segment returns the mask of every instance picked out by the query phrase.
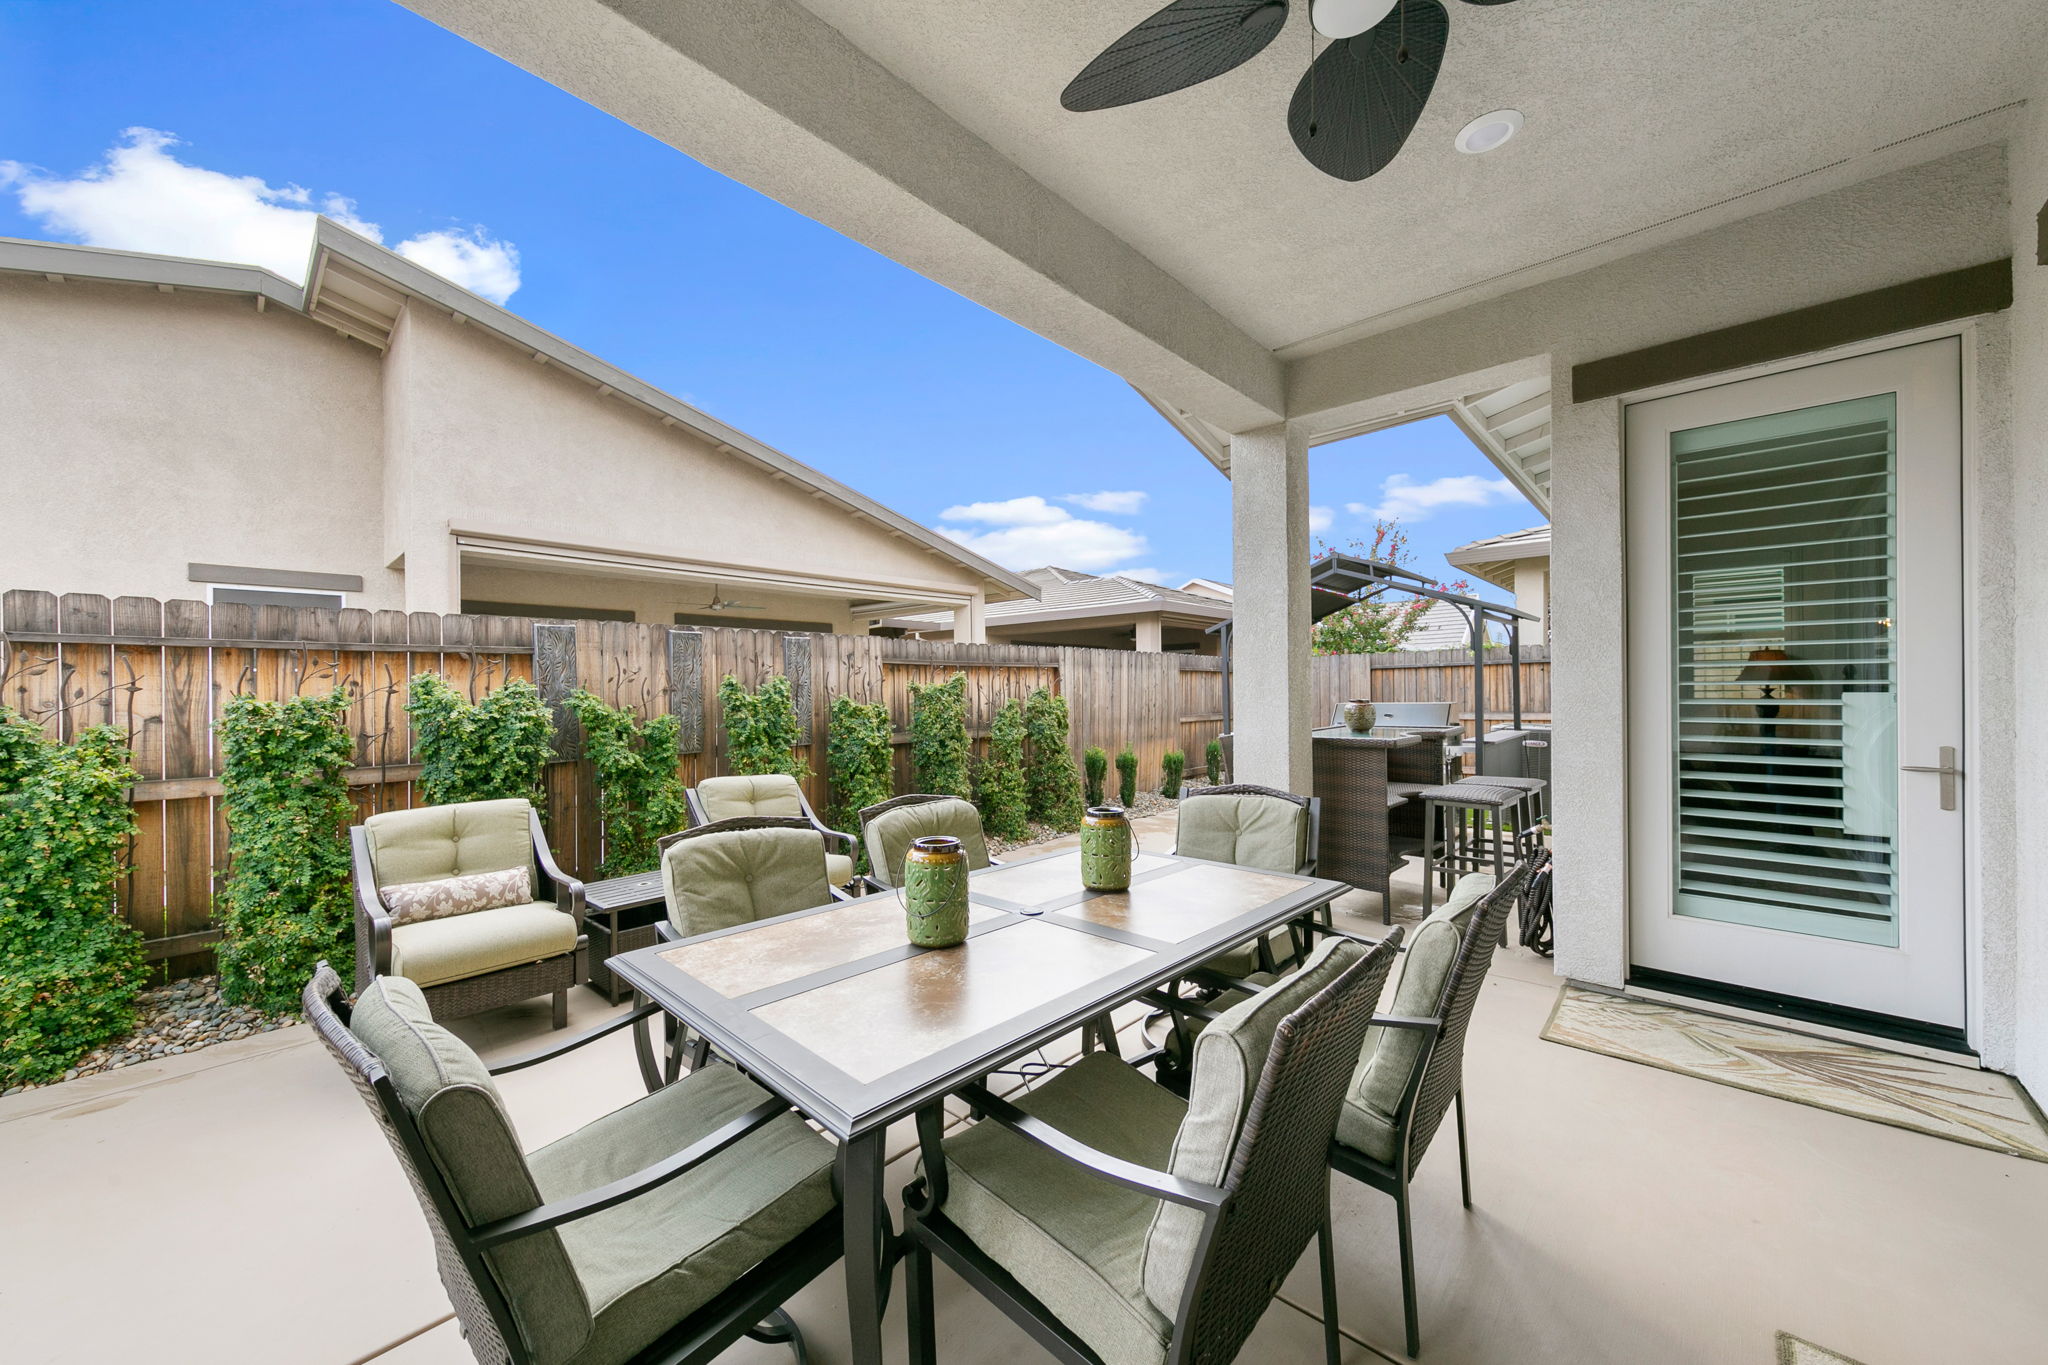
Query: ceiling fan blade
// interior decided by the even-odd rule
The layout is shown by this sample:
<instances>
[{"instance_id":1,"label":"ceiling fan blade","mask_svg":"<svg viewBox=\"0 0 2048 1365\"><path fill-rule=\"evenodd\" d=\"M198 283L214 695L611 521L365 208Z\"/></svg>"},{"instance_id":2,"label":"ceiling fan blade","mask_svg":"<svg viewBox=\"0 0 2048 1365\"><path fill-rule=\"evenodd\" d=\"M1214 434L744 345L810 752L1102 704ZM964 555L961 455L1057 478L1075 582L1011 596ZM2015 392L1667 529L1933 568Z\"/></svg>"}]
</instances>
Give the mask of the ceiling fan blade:
<instances>
[{"instance_id":1,"label":"ceiling fan blade","mask_svg":"<svg viewBox=\"0 0 2048 1365\"><path fill-rule=\"evenodd\" d=\"M1392 161L1415 126L1429 98L1447 47L1449 20L1439 0L1403 0L1392 13L1366 33L1331 44L1304 75L1291 101L1288 117L1290 133L1305 158L1328 175L1352 182L1370 177Z\"/></svg>"},{"instance_id":2,"label":"ceiling fan blade","mask_svg":"<svg viewBox=\"0 0 2048 1365\"><path fill-rule=\"evenodd\" d=\"M1190 87L1232 70L1260 53L1283 29L1288 11L1287 0L1175 0L1131 29L1097 56L1067 86L1060 97L1063 107L1072 112L1089 112L1130 104Z\"/></svg>"}]
</instances>

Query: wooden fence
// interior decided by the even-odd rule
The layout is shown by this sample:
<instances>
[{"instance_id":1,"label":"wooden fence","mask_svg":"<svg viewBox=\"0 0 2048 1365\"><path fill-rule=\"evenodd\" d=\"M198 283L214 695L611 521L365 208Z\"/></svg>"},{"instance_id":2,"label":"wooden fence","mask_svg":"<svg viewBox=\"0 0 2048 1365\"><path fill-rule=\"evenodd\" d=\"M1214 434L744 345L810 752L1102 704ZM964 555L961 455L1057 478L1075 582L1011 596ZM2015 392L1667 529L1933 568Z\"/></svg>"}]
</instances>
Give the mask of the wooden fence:
<instances>
[{"instance_id":1,"label":"wooden fence","mask_svg":"<svg viewBox=\"0 0 2048 1365\"><path fill-rule=\"evenodd\" d=\"M589 877L600 857L592 768L581 759L579 727L558 705L577 686L646 717L672 711L682 717L681 775L688 782L730 771L715 689L728 674L750 687L777 673L791 677L805 733L813 804L829 810L825 741L832 697L886 703L896 734L896 790L911 791L907 735L911 687L966 673L970 735L982 754L996 709L1042 685L1068 698L1074 748L1135 749L1141 785L1157 786L1163 754L1177 747L1198 768L1206 742L1222 731L1223 676L1216 658L1018 645L962 645L882 638L602 622L536 622L525 618L237 606L17 590L0 595L0 699L55 737L68 738L90 724L113 724L126 733L141 780L131 791L139 823L119 895L123 912L143 933L151 960L167 978L211 970L214 903L227 862L216 723L228 699L242 692L270 699L346 690L356 763L348 777L359 816L413 805L418 772L405 705L409 678L430 671L477 699L513 677L533 681L557 708L557 754L547 774L549 826L559 859L572 874ZM1318 720L1346 696L1395 699L1469 698L1470 655L1327 656L1314 661ZM1524 708L1548 713L1547 662L1525 650ZM1506 698L1505 657L1487 667L1489 692Z\"/></svg>"}]
</instances>

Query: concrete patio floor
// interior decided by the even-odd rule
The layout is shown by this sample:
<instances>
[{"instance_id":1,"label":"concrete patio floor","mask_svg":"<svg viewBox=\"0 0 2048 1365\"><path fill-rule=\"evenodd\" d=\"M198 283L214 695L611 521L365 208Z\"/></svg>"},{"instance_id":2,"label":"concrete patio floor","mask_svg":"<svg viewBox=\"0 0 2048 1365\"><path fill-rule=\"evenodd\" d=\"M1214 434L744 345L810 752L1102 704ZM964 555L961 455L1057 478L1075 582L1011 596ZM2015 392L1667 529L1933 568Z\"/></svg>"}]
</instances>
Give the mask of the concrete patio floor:
<instances>
[{"instance_id":1,"label":"concrete patio floor","mask_svg":"<svg viewBox=\"0 0 2048 1365\"><path fill-rule=\"evenodd\" d=\"M1559 983L1544 959L1504 949L1477 1008L1466 1063L1475 1209L1461 1209L1450 1134L1430 1153L1419 1178L1417 1243L1426 1362L1770 1364L1781 1329L1869 1365L2036 1363L2047 1353L2048 1167L1540 1041ZM222 1365L452 1365L472 1359L452 1322L417 1206L361 1102L309 1031L295 1028L0 1100L0 1170L9 1234L0 1246L0 1359L22 1363L134 1360ZM1340 1178L1336 1213L1346 1361L1403 1358L1392 1201ZM503 1078L508 1105L530 1147L633 1099L640 1083L623 1034L550 1066ZM940 1358L963 1363L1046 1359L1028 1338L940 1269ZM1240 1358L1249 1362L1321 1359L1313 1254L1296 1271ZM833 1271L790 1302L820 1365L846 1360L842 1289ZM546 1034L546 1002L539 1001L459 1025L487 1056L520 1052ZM1351 928L1378 927L1377 898L1355 893L1339 905ZM1417 916L1421 880L1412 870L1396 888L1396 918ZM593 992L575 991L572 1028L612 1014ZM743 1342L725 1360L782 1364L788 1350ZM1148 845L1171 846L1171 815L1141 822ZM909 1179L908 1131L898 1136L890 1188ZM900 1306L892 1306L885 1337L896 1360L904 1356Z\"/></svg>"}]
</instances>

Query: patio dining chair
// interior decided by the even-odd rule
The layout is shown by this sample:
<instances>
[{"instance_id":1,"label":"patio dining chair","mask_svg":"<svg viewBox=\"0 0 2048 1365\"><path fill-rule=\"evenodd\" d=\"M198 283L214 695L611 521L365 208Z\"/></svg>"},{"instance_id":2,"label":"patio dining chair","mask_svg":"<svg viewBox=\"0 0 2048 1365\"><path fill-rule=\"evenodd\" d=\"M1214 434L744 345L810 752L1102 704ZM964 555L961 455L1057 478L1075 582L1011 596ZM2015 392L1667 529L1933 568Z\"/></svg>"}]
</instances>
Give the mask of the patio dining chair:
<instances>
[{"instance_id":1,"label":"patio dining chair","mask_svg":"<svg viewBox=\"0 0 2048 1365\"><path fill-rule=\"evenodd\" d=\"M685 794L693 825L700 826L735 818L754 817L796 818L805 821L822 837L826 850L827 874L833 886L848 886L854 879L855 836L827 827L814 811L797 780L786 774L718 776L702 780Z\"/></svg>"},{"instance_id":2,"label":"patio dining chair","mask_svg":"<svg viewBox=\"0 0 2048 1365\"><path fill-rule=\"evenodd\" d=\"M1091 1053L1012 1103L976 1086L963 1093L980 1120L947 1140L942 1109L928 1107L917 1116L923 1171L906 1190L907 1311L912 1365L936 1365L932 1259L943 1261L1060 1360L1073 1365L1224 1365L1236 1356L1310 1240L1319 1241L1326 1353L1333 1365L1340 1353L1328 1195L1328 1146L1346 1085L1400 935L1369 949L1344 939L1320 944L1302 971L1217 1018L1198 1043L1190 1098L1184 1102L1108 1052Z\"/></svg>"},{"instance_id":3,"label":"patio dining chair","mask_svg":"<svg viewBox=\"0 0 2048 1365\"><path fill-rule=\"evenodd\" d=\"M729 1067L713 1067L655 1091L532 1153L524 1152L492 1077L547 1061L619 1029L654 1009L649 1005L521 1059L488 1068L460 1039L435 1023L419 986L403 977L378 977L350 1007L335 973L323 961L302 995L305 1017L365 1100L406 1173L433 1235L440 1276L473 1355L487 1365L699 1365L743 1336L790 1342L802 1354L801 1337L779 1306L841 1255L840 1211L832 1181L833 1148L783 1103Z\"/></svg>"},{"instance_id":4,"label":"patio dining chair","mask_svg":"<svg viewBox=\"0 0 2048 1365\"><path fill-rule=\"evenodd\" d=\"M548 846L537 812L523 799L448 804L375 814L351 830L357 989L382 976L404 977L420 987L435 1019L456 1018L548 993L553 995L553 1027L567 1027L567 990L585 978L584 887L561 871Z\"/></svg>"},{"instance_id":5,"label":"patio dining chair","mask_svg":"<svg viewBox=\"0 0 2048 1365\"><path fill-rule=\"evenodd\" d=\"M1320 835L1321 804L1318 799L1254 784L1226 784L1183 791L1179 807L1175 854L1268 871L1313 876L1317 863L1316 851ZM1308 946L1283 925L1259 939L1227 951L1206 963L1206 969L1234 979L1277 970L1283 962L1299 963Z\"/></svg>"},{"instance_id":6,"label":"patio dining chair","mask_svg":"<svg viewBox=\"0 0 2048 1365\"><path fill-rule=\"evenodd\" d=\"M954 796L908 793L860 810L861 832L870 868L864 879L870 890L893 889L901 884L903 866L910 845L916 838L945 834L959 839L970 871L1001 864L989 856L978 811L972 803Z\"/></svg>"}]
</instances>

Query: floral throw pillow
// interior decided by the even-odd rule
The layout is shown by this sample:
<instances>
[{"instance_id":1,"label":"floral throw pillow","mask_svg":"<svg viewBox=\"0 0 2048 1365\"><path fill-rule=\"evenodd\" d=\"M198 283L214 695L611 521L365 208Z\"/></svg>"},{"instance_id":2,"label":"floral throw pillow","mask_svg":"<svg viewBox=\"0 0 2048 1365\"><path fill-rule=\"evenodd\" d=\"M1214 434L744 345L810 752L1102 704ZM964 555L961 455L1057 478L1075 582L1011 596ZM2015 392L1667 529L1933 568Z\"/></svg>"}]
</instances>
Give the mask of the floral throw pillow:
<instances>
[{"instance_id":1,"label":"floral throw pillow","mask_svg":"<svg viewBox=\"0 0 2048 1365\"><path fill-rule=\"evenodd\" d=\"M529 868L521 867L504 870L415 883L391 885L380 889L380 898L390 911L393 926L532 902L533 898Z\"/></svg>"}]
</instances>

